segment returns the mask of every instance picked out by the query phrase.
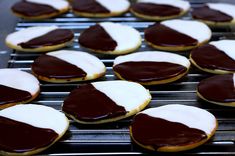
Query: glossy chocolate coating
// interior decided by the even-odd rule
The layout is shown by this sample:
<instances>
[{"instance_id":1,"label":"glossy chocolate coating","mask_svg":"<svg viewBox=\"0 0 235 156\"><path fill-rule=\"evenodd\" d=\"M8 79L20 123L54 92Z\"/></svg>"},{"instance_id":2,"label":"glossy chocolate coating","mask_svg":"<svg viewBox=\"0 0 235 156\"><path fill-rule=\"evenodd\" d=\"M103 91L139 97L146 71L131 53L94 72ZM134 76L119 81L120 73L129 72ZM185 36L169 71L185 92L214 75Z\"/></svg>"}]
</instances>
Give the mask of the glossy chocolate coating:
<instances>
[{"instance_id":1,"label":"glossy chocolate coating","mask_svg":"<svg viewBox=\"0 0 235 156\"><path fill-rule=\"evenodd\" d=\"M43 76L49 78L65 79L70 78L82 78L86 77L87 73L80 68L63 60L60 59L53 56L47 55L41 55L40 57L36 59L32 65L32 71L37 75Z\"/></svg>"},{"instance_id":2,"label":"glossy chocolate coating","mask_svg":"<svg viewBox=\"0 0 235 156\"><path fill-rule=\"evenodd\" d=\"M201 81L198 85L198 92L206 99L210 101L219 102L224 103L235 102L235 89L233 79L233 75L231 74L227 74L225 75L217 75L206 79Z\"/></svg>"},{"instance_id":3,"label":"glossy chocolate coating","mask_svg":"<svg viewBox=\"0 0 235 156\"><path fill-rule=\"evenodd\" d=\"M192 12L192 14L193 18L203 20L215 22L229 22L233 20L234 19L230 16L220 11L212 9L207 6L202 6L204 7L195 8Z\"/></svg>"},{"instance_id":4,"label":"glossy chocolate coating","mask_svg":"<svg viewBox=\"0 0 235 156\"><path fill-rule=\"evenodd\" d=\"M34 3L23 0L19 2L18 2L11 7L13 8L11 8L13 12L20 14L24 16L32 17L46 15L56 13L60 12L59 11L52 7L48 5Z\"/></svg>"},{"instance_id":5,"label":"glossy chocolate coating","mask_svg":"<svg viewBox=\"0 0 235 156\"><path fill-rule=\"evenodd\" d=\"M145 114L137 114L139 115L135 116L131 126L132 128L132 134L134 139L141 144L145 146L151 146L156 150L161 147L170 146L185 146L197 143L207 138L207 137L206 133L198 129L192 128L189 127L183 124L175 122L171 122L160 118L155 118Z\"/></svg>"},{"instance_id":6,"label":"glossy chocolate coating","mask_svg":"<svg viewBox=\"0 0 235 156\"><path fill-rule=\"evenodd\" d=\"M79 39L79 43L84 47L95 50L110 51L114 51L117 46L117 42L113 40L111 36L107 33L103 27L98 24L97 24L93 26L92 26L84 31L80 36Z\"/></svg>"},{"instance_id":7,"label":"glossy chocolate coating","mask_svg":"<svg viewBox=\"0 0 235 156\"><path fill-rule=\"evenodd\" d=\"M187 71L187 68L181 65L176 64L172 63L162 62L123 62L125 63L118 64L113 67L114 71L121 75L121 77L127 80L139 82L146 82L157 81L172 78L177 76Z\"/></svg>"},{"instance_id":8,"label":"glossy chocolate coating","mask_svg":"<svg viewBox=\"0 0 235 156\"><path fill-rule=\"evenodd\" d=\"M58 134L52 130L51 129L47 129L35 127L30 125L7 118L0 116L0 127L1 131L0 136L0 149L6 152L19 153L27 152L48 146L55 141L55 140L58 136Z\"/></svg>"},{"instance_id":9,"label":"glossy chocolate coating","mask_svg":"<svg viewBox=\"0 0 235 156\"><path fill-rule=\"evenodd\" d=\"M64 112L73 116L77 119L83 121L98 121L104 119L113 118L119 116L124 115L127 113L124 107L118 105L111 99L106 95L98 90L91 84L86 84L78 87L77 89L73 90L65 100L62 109Z\"/></svg>"},{"instance_id":10,"label":"glossy chocolate coating","mask_svg":"<svg viewBox=\"0 0 235 156\"><path fill-rule=\"evenodd\" d=\"M0 105L8 104L11 103L15 103L19 102L26 101L32 98L32 96L29 92L17 89L2 85L0 85Z\"/></svg>"},{"instance_id":11,"label":"glossy chocolate coating","mask_svg":"<svg viewBox=\"0 0 235 156\"><path fill-rule=\"evenodd\" d=\"M72 0L71 4L73 9L74 10L78 12L91 13L110 13L110 11L94 0Z\"/></svg>"},{"instance_id":12,"label":"glossy chocolate coating","mask_svg":"<svg viewBox=\"0 0 235 156\"><path fill-rule=\"evenodd\" d=\"M157 23L153 25L148 27L145 31L145 37L146 41L158 46L168 47L187 46L194 46L198 44L198 40L194 39L191 37L176 31L159 23Z\"/></svg>"},{"instance_id":13,"label":"glossy chocolate coating","mask_svg":"<svg viewBox=\"0 0 235 156\"><path fill-rule=\"evenodd\" d=\"M159 17L164 16L162 17L167 16L172 16L177 15L181 13L181 9L170 5L166 5L150 3L140 3L142 2L134 4L133 4L131 8L132 8L133 11L143 15L152 16L161 16Z\"/></svg>"},{"instance_id":14,"label":"glossy chocolate coating","mask_svg":"<svg viewBox=\"0 0 235 156\"><path fill-rule=\"evenodd\" d=\"M202 46L195 49L191 52L191 57L197 65L203 68L214 70L217 69L229 71L235 71L235 61L224 53L224 52L218 49L214 46L209 44Z\"/></svg>"},{"instance_id":15,"label":"glossy chocolate coating","mask_svg":"<svg viewBox=\"0 0 235 156\"><path fill-rule=\"evenodd\" d=\"M52 46L65 43L73 39L74 35L72 31L71 30L63 29L56 29L46 34L33 39L23 43L19 43L19 45L23 48L31 48L31 49L43 47L48 46Z\"/></svg>"}]
</instances>

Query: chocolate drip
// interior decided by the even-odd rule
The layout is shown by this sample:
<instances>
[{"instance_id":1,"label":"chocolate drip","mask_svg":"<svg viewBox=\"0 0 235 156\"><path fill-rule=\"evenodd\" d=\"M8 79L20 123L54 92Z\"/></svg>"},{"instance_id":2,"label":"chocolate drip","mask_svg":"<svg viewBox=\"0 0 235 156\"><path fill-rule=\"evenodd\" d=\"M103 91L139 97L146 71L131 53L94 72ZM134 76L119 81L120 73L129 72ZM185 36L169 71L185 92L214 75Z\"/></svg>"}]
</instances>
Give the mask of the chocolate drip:
<instances>
[{"instance_id":1,"label":"chocolate drip","mask_svg":"<svg viewBox=\"0 0 235 156\"><path fill-rule=\"evenodd\" d=\"M72 0L71 4L73 9L74 10L79 12L92 13L110 13L110 11L104 7L95 0Z\"/></svg>"},{"instance_id":2,"label":"chocolate drip","mask_svg":"<svg viewBox=\"0 0 235 156\"><path fill-rule=\"evenodd\" d=\"M40 36L36 38L32 39L29 41L22 43L17 44L19 45L23 48L38 48L46 46L51 46L55 45L62 44L69 41L73 39L74 36L72 31L71 30L61 29L56 29L42 36Z\"/></svg>"},{"instance_id":3,"label":"chocolate drip","mask_svg":"<svg viewBox=\"0 0 235 156\"><path fill-rule=\"evenodd\" d=\"M75 78L86 77L87 73L80 68L63 60L60 59L53 56L47 55L41 55L40 57L36 59L32 65L32 70L35 74L46 77L51 78L57 78L62 79L71 78Z\"/></svg>"},{"instance_id":4,"label":"chocolate drip","mask_svg":"<svg viewBox=\"0 0 235 156\"><path fill-rule=\"evenodd\" d=\"M230 16L220 11L212 9L207 6L202 6L204 7L195 8L192 12L192 14L193 18L198 19L209 21L218 22L229 22L233 20L234 19Z\"/></svg>"},{"instance_id":5,"label":"chocolate drip","mask_svg":"<svg viewBox=\"0 0 235 156\"><path fill-rule=\"evenodd\" d=\"M49 129L39 128L20 122L0 116L0 127L1 131L0 136L0 149L6 152L22 153L34 150L48 146L58 137L58 134L53 131L54 130Z\"/></svg>"},{"instance_id":6,"label":"chocolate drip","mask_svg":"<svg viewBox=\"0 0 235 156\"><path fill-rule=\"evenodd\" d=\"M156 4L152 3L137 3L132 5L132 9L133 11L138 13L141 14L151 16L172 16L177 15L181 13L181 9L180 8L169 5Z\"/></svg>"},{"instance_id":7,"label":"chocolate drip","mask_svg":"<svg viewBox=\"0 0 235 156\"><path fill-rule=\"evenodd\" d=\"M85 84L87 85L82 85L80 86L76 89L71 92L69 96L65 99L62 110L66 113L71 115L75 117L77 119L83 121L96 121L109 118L113 118L119 116L124 115L127 113L124 107L118 105L111 99L106 95L98 90L91 84Z\"/></svg>"},{"instance_id":8,"label":"chocolate drip","mask_svg":"<svg viewBox=\"0 0 235 156\"><path fill-rule=\"evenodd\" d=\"M225 75L219 75L211 77L207 79L201 81L198 86L198 92L205 98L210 101L220 102L224 103L235 102L235 89L233 80L233 76L232 74L229 74Z\"/></svg>"},{"instance_id":9,"label":"chocolate drip","mask_svg":"<svg viewBox=\"0 0 235 156\"><path fill-rule=\"evenodd\" d=\"M84 31L80 36L79 39L79 43L83 46L90 49L106 51L114 51L117 46L117 42L114 40L112 38L105 30L103 27L97 24L97 25L92 26Z\"/></svg>"},{"instance_id":10,"label":"chocolate drip","mask_svg":"<svg viewBox=\"0 0 235 156\"><path fill-rule=\"evenodd\" d=\"M17 89L2 85L0 85L0 105L11 103L15 103L30 100L28 99L32 98L32 96L29 92Z\"/></svg>"},{"instance_id":11,"label":"chocolate drip","mask_svg":"<svg viewBox=\"0 0 235 156\"><path fill-rule=\"evenodd\" d=\"M58 13L59 11L52 7L48 5L34 3L23 0L24 1L17 2L17 3L13 5L11 9L16 13L21 14L25 16L38 16L50 14L54 13Z\"/></svg>"},{"instance_id":12,"label":"chocolate drip","mask_svg":"<svg viewBox=\"0 0 235 156\"><path fill-rule=\"evenodd\" d=\"M113 67L114 71L121 75L121 77L125 79L126 80L128 80L140 82L148 82L162 80L171 78L176 77L176 76L186 72L187 70L187 68L181 65L176 64L172 63L162 62L124 62Z\"/></svg>"},{"instance_id":13,"label":"chocolate drip","mask_svg":"<svg viewBox=\"0 0 235 156\"><path fill-rule=\"evenodd\" d=\"M194 39L191 37L176 31L159 23L157 23L149 27L145 30L145 39L149 42L155 45L162 46L172 47L177 46L194 46L198 44L198 40Z\"/></svg>"},{"instance_id":14,"label":"chocolate drip","mask_svg":"<svg viewBox=\"0 0 235 156\"><path fill-rule=\"evenodd\" d=\"M140 114L136 116L135 117L131 125L132 129L132 133L135 140L141 144L154 147L156 150L161 147L170 146L184 146L192 144L197 143L207 138L207 137L206 133L198 129L192 128L189 127L183 124L175 122L171 122L160 118L155 118L145 114Z\"/></svg>"},{"instance_id":15,"label":"chocolate drip","mask_svg":"<svg viewBox=\"0 0 235 156\"><path fill-rule=\"evenodd\" d=\"M215 46L208 44L203 46L202 46L195 49L191 52L191 57L197 65L203 68L212 69L217 69L229 71L235 71L235 61L224 53L224 52L218 49Z\"/></svg>"}]
</instances>

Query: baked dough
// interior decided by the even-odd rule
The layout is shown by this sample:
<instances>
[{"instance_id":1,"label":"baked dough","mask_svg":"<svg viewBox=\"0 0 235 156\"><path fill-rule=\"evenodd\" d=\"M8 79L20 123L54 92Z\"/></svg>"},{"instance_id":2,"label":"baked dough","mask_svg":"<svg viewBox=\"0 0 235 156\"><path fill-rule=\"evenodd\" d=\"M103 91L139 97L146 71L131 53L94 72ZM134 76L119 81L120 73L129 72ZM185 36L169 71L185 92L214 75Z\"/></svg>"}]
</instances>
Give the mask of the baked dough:
<instances>
[{"instance_id":1,"label":"baked dough","mask_svg":"<svg viewBox=\"0 0 235 156\"><path fill-rule=\"evenodd\" d=\"M32 71L33 73L38 79L49 82L58 83L74 82L81 81L93 80L103 76L104 74L105 76L106 69L105 65L96 57L87 53L78 51L66 50L59 50L61 51L57 51L46 53L45 55L41 55L40 57L36 59L32 65Z\"/></svg>"},{"instance_id":2,"label":"baked dough","mask_svg":"<svg viewBox=\"0 0 235 156\"><path fill-rule=\"evenodd\" d=\"M130 127L130 134L133 141L137 144L143 148L150 150L162 152L176 152L188 150L195 148L203 144L211 138L214 134L218 126L216 118L210 113L205 110L196 107L176 104L172 104L155 108L151 108L143 111L137 114L134 118L132 123Z\"/></svg>"},{"instance_id":3,"label":"baked dough","mask_svg":"<svg viewBox=\"0 0 235 156\"><path fill-rule=\"evenodd\" d=\"M1 95L0 100L0 109L6 108L20 103L27 103L33 100L38 96L40 92L40 88L39 81L32 75L26 72L21 71L16 69L0 69L0 91Z\"/></svg>"}]
</instances>

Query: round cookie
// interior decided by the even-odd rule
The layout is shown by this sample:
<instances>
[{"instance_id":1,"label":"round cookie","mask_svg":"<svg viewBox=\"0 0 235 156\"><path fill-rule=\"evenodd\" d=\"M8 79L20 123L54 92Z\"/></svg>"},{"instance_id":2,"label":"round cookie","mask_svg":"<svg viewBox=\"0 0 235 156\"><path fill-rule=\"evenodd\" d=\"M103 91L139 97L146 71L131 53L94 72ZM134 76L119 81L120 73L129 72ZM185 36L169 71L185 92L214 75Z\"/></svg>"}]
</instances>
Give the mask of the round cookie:
<instances>
[{"instance_id":1,"label":"round cookie","mask_svg":"<svg viewBox=\"0 0 235 156\"><path fill-rule=\"evenodd\" d=\"M83 52L67 50L59 50L61 51L56 51L47 53L44 55L42 55L36 59L32 65L32 71L33 73L38 79L49 82L61 83L70 82L83 81L96 79L104 75L106 71L106 68L104 64L96 57L87 53Z\"/></svg>"},{"instance_id":2,"label":"round cookie","mask_svg":"<svg viewBox=\"0 0 235 156\"><path fill-rule=\"evenodd\" d=\"M211 26L223 26L234 25L235 23L235 5L231 4L223 3L207 3L201 7L195 8L192 12L192 16L193 18L201 21Z\"/></svg>"},{"instance_id":3,"label":"round cookie","mask_svg":"<svg viewBox=\"0 0 235 156\"><path fill-rule=\"evenodd\" d=\"M11 8L12 12L18 17L30 20L34 20L45 19L57 16L66 12L69 10L69 3L65 0L21 0L13 5Z\"/></svg>"},{"instance_id":4,"label":"round cookie","mask_svg":"<svg viewBox=\"0 0 235 156\"><path fill-rule=\"evenodd\" d=\"M186 75L190 67L190 62L186 57L176 54L164 52L156 51L146 51L144 52L140 52L117 57L114 61L113 69L115 73L115 74L118 78L123 79L130 81L134 81L140 83L144 85L150 85L170 83L179 79Z\"/></svg>"},{"instance_id":5,"label":"round cookie","mask_svg":"<svg viewBox=\"0 0 235 156\"><path fill-rule=\"evenodd\" d=\"M117 54L115 55L129 53L139 48L141 44L141 36L139 32L135 29L129 26L116 23L108 22L102 22L90 27L80 34L79 41L80 45L91 50L95 52L106 54Z\"/></svg>"},{"instance_id":6,"label":"round cookie","mask_svg":"<svg viewBox=\"0 0 235 156\"><path fill-rule=\"evenodd\" d=\"M162 50L173 51L180 51L189 50L202 45L209 41L211 37L212 33L208 26L201 22L196 21L186 20L174 19L176 20L169 20L160 22L150 26L145 30L145 38L146 42L154 48Z\"/></svg>"},{"instance_id":7,"label":"round cookie","mask_svg":"<svg viewBox=\"0 0 235 156\"><path fill-rule=\"evenodd\" d=\"M130 2L127 0L116 0L115 3L115 5L112 1L108 0L70 0L71 2L72 7L73 11L76 15L87 17L105 17L118 16L128 11L130 6Z\"/></svg>"},{"instance_id":8,"label":"round cookie","mask_svg":"<svg viewBox=\"0 0 235 156\"><path fill-rule=\"evenodd\" d=\"M27 103L33 100L38 96L40 92L40 88L39 81L32 75L26 72L21 71L16 69L0 69L0 109L6 108L20 103Z\"/></svg>"},{"instance_id":9,"label":"round cookie","mask_svg":"<svg viewBox=\"0 0 235 156\"><path fill-rule=\"evenodd\" d=\"M130 9L133 14L138 17L149 20L163 20L175 18L183 15L188 12L188 11L190 8L190 3L186 1L182 0L138 0L137 3L133 4Z\"/></svg>"},{"instance_id":10,"label":"round cookie","mask_svg":"<svg viewBox=\"0 0 235 156\"><path fill-rule=\"evenodd\" d=\"M35 27L31 27L24 29L18 31L10 34L6 37L6 45L11 48L14 49L21 51L30 52L42 52L49 51L62 48L68 45L73 41L74 35L72 31L70 30L65 29L61 29L56 26L39 26Z\"/></svg>"},{"instance_id":11,"label":"round cookie","mask_svg":"<svg viewBox=\"0 0 235 156\"><path fill-rule=\"evenodd\" d=\"M112 122L122 119L126 118L135 114L145 108L151 100L151 96L148 90L147 91L144 87L137 83L125 81L105 81L101 82L96 82L88 84L80 85L77 89L73 90L65 100L62 107L62 111L66 113L70 117L76 121L83 124L98 124Z\"/></svg>"},{"instance_id":12,"label":"round cookie","mask_svg":"<svg viewBox=\"0 0 235 156\"><path fill-rule=\"evenodd\" d=\"M0 111L0 127L1 131L0 136L0 155L32 155L41 152L45 150L51 146L63 136L67 130L69 125L69 121L64 114L52 108L46 106L31 104L25 105L19 105L8 108Z\"/></svg>"},{"instance_id":13,"label":"round cookie","mask_svg":"<svg viewBox=\"0 0 235 156\"><path fill-rule=\"evenodd\" d=\"M235 105L235 75L233 74L225 74L223 75L217 75L203 80L198 84L197 91L197 95L202 99L208 102L220 105L226 106L230 106L234 107Z\"/></svg>"},{"instance_id":14,"label":"round cookie","mask_svg":"<svg viewBox=\"0 0 235 156\"><path fill-rule=\"evenodd\" d=\"M216 41L210 42L210 43L203 46L197 48L192 51L190 55L190 61L198 68L203 71L216 74L220 74L235 73L235 53L234 55L235 49L235 40L219 40L221 41Z\"/></svg>"},{"instance_id":15,"label":"round cookie","mask_svg":"<svg viewBox=\"0 0 235 156\"><path fill-rule=\"evenodd\" d=\"M205 110L195 107L183 105L173 104L171 105L167 105L155 108L151 108L137 114L134 118L132 123L130 127L130 134L133 141L143 148L150 150L164 152L177 152L192 149L201 145L210 139L214 134L218 126L216 118L210 113Z\"/></svg>"}]
</instances>

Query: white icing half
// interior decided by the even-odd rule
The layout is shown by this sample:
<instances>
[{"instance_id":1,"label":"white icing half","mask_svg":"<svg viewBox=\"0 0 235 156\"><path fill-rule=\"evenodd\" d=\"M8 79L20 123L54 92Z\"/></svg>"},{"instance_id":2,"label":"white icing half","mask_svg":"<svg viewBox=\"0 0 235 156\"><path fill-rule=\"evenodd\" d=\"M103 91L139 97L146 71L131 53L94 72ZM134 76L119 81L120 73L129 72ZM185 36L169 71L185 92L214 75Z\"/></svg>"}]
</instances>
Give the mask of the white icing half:
<instances>
[{"instance_id":1,"label":"white icing half","mask_svg":"<svg viewBox=\"0 0 235 156\"><path fill-rule=\"evenodd\" d=\"M118 64L120 64L126 62L139 62L143 61L158 62L165 62L177 64L181 65L187 68L189 68L190 64L190 62L186 57L176 54L166 52L156 51L145 51L143 52L139 52L126 55L117 57L114 61L114 66Z\"/></svg>"},{"instance_id":2,"label":"white icing half","mask_svg":"<svg viewBox=\"0 0 235 156\"><path fill-rule=\"evenodd\" d=\"M48 5L58 10L61 10L69 7L69 3L65 0L26 0L26 1L34 3Z\"/></svg>"},{"instance_id":3,"label":"white icing half","mask_svg":"<svg viewBox=\"0 0 235 156\"><path fill-rule=\"evenodd\" d=\"M198 129L203 131L208 135L210 135L212 133L216 126L216 119L212 114L207 111L196 107L183 105L175 104L171 105L167 105L155 108L151 108L143 111L144 112L140 112L148 115L152 117L164 119L173 122L175 122L183 124L191 128L193 128Z\"/></svg>"},{"instance_id":4,"label":"white icing half","mask_svg":"<svg viewBox=\"0 0 235 156\"><path fill-rule=\"evenodd\" d=\"M234 19L235 19L235 5L224 3L207 3L207 6L212 9L222 12L230 16Z\"/></svg>"},{"instance_id":5,"label":"white icing half","mask_svg":"<svg viewBox=\"0 0 235 156\"><path fill-rule=\"evenodd\" d=\"M181 9L187 11L185 10L189 10L190 6L190 3L188 1L178 0L138 0L138 2L144 3L148 3L159 4L168 5L180 8Z\"/></svg>"},{"instance_id":6,"label":"white icing half","mask_svg":"<svg viewBox=\"0 0 235 156\"><path fill-rule=\"evenodd\" d=\"M115 2L111 0L95 0L104 7L111 12L122 12L128 10L128 9L130 6L130 2L127 0L115 0Z\"/></svg>"},{"instance_id":7,"label":"white icing half","mask_svg":"<svg viewBox=\"0 0 235 156\"><path fill-rule=\"evenodd\" d=\"M16 69L0 69L0 84L6 86L17 89L29 92L31 95L35 95L39 90L40 89L39 82L34 76L26 72L21 71Z\"/></svg>"},{"instance_id":8,"label":"white icing half","mask_svg":"<svg viewBox=\"0 0 235 156\"><path fill-rule=\"evenodd\" d=\"M151 96L148 91L142 85L138 84L139 83L125 81L118 80L116 81L95 82L91 84L97 89L106 95L111 99L117 104L124 107L126 111L130 111L134 110L138 108L142 105L147 101L151 99Z\"/></svg>"},{"instance_id":9,"label":"white icing half","mask_svg":"<svg viewBox=\"0 0 235 156\"><path fill-rule=\"evenodd\" d=\"M119 51L123 51L131 49L136 47L141 41L141 37L139 32L135 29L129 26L116 23L107 22L99 23L99 25L103 27L107 33L111 36L111 38L117 42L117 46L115 50Z\"/></svg>"},{"instance_id":10,"label":"white icing half","mask_svg":"<svg viewBox=\"0 0 235 156\"><path fill-rule=\"evenodd\" d=\"M105 72L106 69L104 64L96 57L87 53L78 51L62 50L58 51L56 51L47 53L47 55L53 56L57 58L65 61L69 63L74 65L83 70L87 73L87 77L94 76L94 74L100 74L104 72Z\"/></svg>"},{"instance_id":11,"label":"white icing half","mask_svg":"<svg viewBox=\"0 0 235 156\"><path fill-rule=\"evenodd\" d=\"M199 43L201 43L210 39L212 34L212 33L209 27L205 24L201 22L197 21L187 20L174 19L172 20L167 20L160 23L166 26L183 34L187 35L197 40L198 40Z\"/></svg>"},{"instance_id":12,"label":"white icing half","mask_svg":"<svg viewBox=\"0 0 235 156\"><path fill-rule=\"evenodd\" d=\"M235 60L235 40L222 40L218 41L215 41L208 43L214 46L218 49L222 51L228 56L234 60Z\"/></svg>"},{"instance_id":13,"label":"white icing half","mask_svg":"<svg viewBox=\"0 0 235 156\"><path fill-rule=\"evenodd\" d=\"M29 104L26 104L22 105L18 105L11 107L5 109L0 111L0 116L2 116L13 120L31 125L35 127L42 128L52 129L53 130L59 135L63 134L66 129L67 129L68 125L68 120L64 114L58 111L53 108L41 105Z\"/></svg>"},{"instance_id":14,"label":"white icing half","mask_svg":"<svg viewBox=\"0 0 235 156\"><path fill-rule=\"evenodd\" d=\"M31 27L24 29L18 31L13 33L9 34L6 39L6 42L10 43L16 46L20 43L26 42L38 37L42 36L56 29L58 29L58 27L56 26L39 26L35 27Z\"/></svg>"}]
</instances>

